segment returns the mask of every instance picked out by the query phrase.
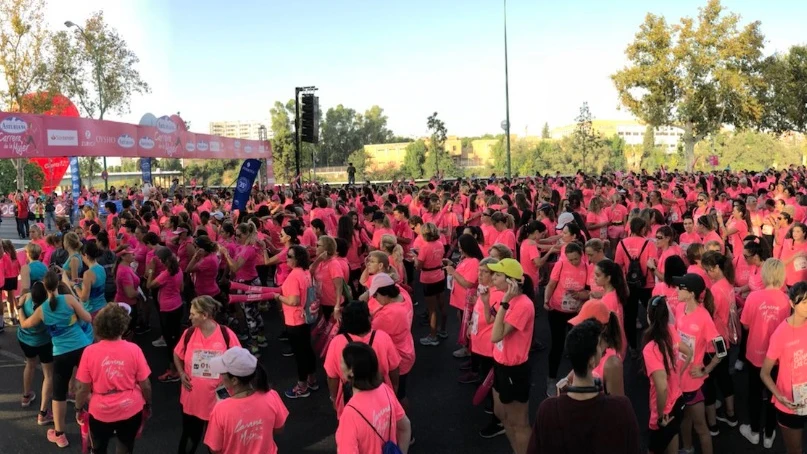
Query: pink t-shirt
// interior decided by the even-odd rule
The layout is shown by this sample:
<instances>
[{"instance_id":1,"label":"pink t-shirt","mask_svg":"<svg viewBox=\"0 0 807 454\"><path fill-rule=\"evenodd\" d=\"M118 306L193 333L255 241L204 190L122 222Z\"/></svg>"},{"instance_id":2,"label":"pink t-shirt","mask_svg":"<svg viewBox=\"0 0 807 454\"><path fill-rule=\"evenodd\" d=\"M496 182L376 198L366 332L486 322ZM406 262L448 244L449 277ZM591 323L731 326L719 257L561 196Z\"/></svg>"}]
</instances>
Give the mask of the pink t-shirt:
<instances>
[{"instance_id":1,"label":"pink t-shirt","mask_svg":"<svg viewBox=\"0 0 807 454\"><path fill-rule=\"evenodd\" d=\"M504 322L515 328L500 341L494 344L493 357L498 364L512 366L523 364L528 360L533 334L535 314L535 308L533 302L525 295L521 294L510 300L510 308L505 312Z\"/></svg>"},{"instance_id":2,"label":"pink t-shirt","mask_svg":"<svg viewBox=\"0 0 807 454\"><path fill-rule=\"evenodd\" d=\"M341 413L335 437L337 448L337 454L382 454L382 443L379 434L385 443L389 439L397 444L397 424L405 415L404 411L397 399L393 390L386 383L373 390L356 392L349 403L350 409ZM368 423L372 423L372 428Z\"/></svg>"},{"instance_id":3,"label":"pink t-shirt","mask_svg":"<svg viewBox=\"0 0 807 454\"><path fill-rule=\"evenodd\" d=\"M699 243L703 242L701 238L697 233L689 233L685 232L680 235L679 240L679 244L685 252L691 244Z\"/></svg>"},{"instance_id":4,"label":"pink t-shirt","mask_svg":"<svg viewBox=\"0 0 807 454\"><path fill-rule=\"evenodd\" d=\"M154 281L159 285L158 298L160 312L168 312L176 310L182 306L181 290L183 279L183 272L178 272L172 276L167 269L158 275Z\"/></svg>"},{"instance_id":5,"label":"pink t-shirt","mask_svg":"<svg viewBox=\"0 0 807 454\"><path fill-rule=\"evenodd\" d=\"M608 234L609 213L605 210L601 210L599 213L589 212L586 217L586 224L600 224L605 223L606 225L602 227L593 229L589 229L589 233L591 234L591 238L606 239Z\"/></svg>"},{"instance_id":6,"label":"pink t-shirt","mask_svg":"<svg viewBox=\"0 0 807 454\"><path fill-rule=\"evenodd\" d=\"M395 233L392 229L388 228L376 228L372 236L371 245L376 249L380 249L381 241L383 235L395 235Z\"/></svg>"},{"instance_id":7,"label":"pink t-shirt","mask_svg":"<svg viewBox=\"0 0 807 454\"><path fill-rule=\"evenodd\" d=\"M469 257L461 260L456 267L456 273L462 276L467 281L472 284L472 288L476 285L478 277L479 260L475 258ZM460 285L456 280L454 280L450 295L450 305L458 309L463 310L466 304L466 299L469 291L470 290Z\"/></svg>"},{"instance_id":8,"label":"pink t-shirt","mask_svg":"<svg viewBox=\"0 0 807 454\"><path fill-rule=\"evenodd\" d=\"M116 287L115 302L125 302L131 306L137 303L137 297L130 298L126 295L125 288L127 286L132 286L136 291L140 284L140 279L131 267L121 263L117 268L115 279Z\"/></svg>"},{"instance_id":9,"label":"pink t-shirt","mask_svg":"<svg viewBox=\"0 0 807 454\"><path fill-rule=\"evenodd\" d=\"M696 378L691 377L690 370L702 367L704 355L707 351L713 351L711 343L719 334L709 313L702 305L698 305L692 313L686 314L686 304L679 304L676 316L676 327L681 341L690 347L693 352L692 364L682 373L681 386L683 392L693 392L699 390L706 377ZM679 362L683 363L682 359L679 354Z\"/></svg>"},{"instance_id":10,"label":"pink t-shirt","mask_svg":"<svg viewBox=\"0 0 807 454\"><path fill-rule=\"evenodd\" d=\"M501 232L497 232L496 238L494 244L502 244L508 247L511 251L516 252L516 240L515 233L510 229L507 228Z\"/></svg>"},{"instance_id":11,"label":"pink t-shirt","mask_svg":"<svg viewBox=\"0 0 807 454\"><path fill-rule=\"evenodd\" d=\"M791 262L786 265L786 285L791 286L798 282L807 280L807 257L796 257ZM785 261L793 257L800 252L807 252L807 241L796 245L792 239L786 239L783 244L779 254L780 260Z\"/></svg>"},{"instance_id":12,"label":"pink t-shirt","mask_svg":"<svg viewBox=\"0 0 807 454\"><path fill-rule=\"evenodd\" d=\"M235 279L244 282L250 282L254 280L258 277L256 266L258 262L263 263L263 256L262 252L257 245L241 245L238 250L237 255L234 259L244 258L243 265L235 272Z\"/></svg>"},{"instance_id":13,"label":"pink t-shirt","mask_svg":"<svg viewBox=\"0 0 807 454\"><path fill-rule=\"evenodd\" d=\"M432 241L430 242L424 242L419 246L418 255L418 259L422 265L420 276L420 282L424 284L436 283L441 281L446 278L442 266L442 260L444 253L444 249L443 244L439 241Z\"/></svg>"},{"instance_id":14,"label":"pink t-shirt","mask_svg":"<svg viewBox=\"0 0 807 454\"><path fill-rule=\"evenodd\" d=\"M238 346L239 342L235 333L227 327L223 327L228 334L229 342L224 339L220 326L216 325L209 337L205 338L200 328L194 328L192 333L185 349L185 338L187 330L183 332L173 352L184 361L184 372L190 377L192 386L191 391L181 386L180 402L184 413L207 421L216 403L216 396L215 391L220 382L220 376L204 371L205 357L222 355L229 347Z\"/></svg>"},{"instance_id":15,"label":"pink t-shirt","mask_svg":"<svg viewBox=\"0 0 807 454\"><path fill-rule=\"evenodd\" d=\"M641 237L631 236L623 239L620 244L616 245L615 262L622 267L623 271L626 275L631 258L637 258L641 252L641 257L639 257L641 268L646 277L646 283L645 288L652 288L655 281L653 273L648 271L647 266L647 260L651 257L658 257L657 249L654 242ZM628 254L624 253L627 249ZM645 250L642 252L643 246ZM647 242L646 246L643 245Z\"/></svg>"},{"instance_id":16,"label":"pink t-shirt","mask_svg":"<svg viewBox=\"0 0 807 454\"><path fill-rule=\"evenodd\" d=\"M345 279L342 268L336 259L332 257L320 263L317 267L315 275L316 284L320 298L320 303L325 306L335 306L337 291L341 292L342 288L336 288L333 282L334 279L340 278Z\"/></svg>"},{"instance_id":17,"label":"pink t-shirt","mask_svg":"<svg viewBox=\"0 0 807 454\"><path fill-rule=\"evenodd\" d=\"M388 372L399 369L401 360L396 347L391 338L386 332L379 330L372 330L364 336L349 334L353 342L362 342L369 345L371 336L373 338L372 347L377 356L379 365L379 372L388 386L393 387ZM338 378L340 382L335 402L338 417L344 412L344 399L341 385L347 381L342 374L341 361L343 349L349 342L346 335L340 334L333 338L328 347L323 366L328 378Z\"/></svg>"},{"instance_id":18,"label":"pink t-shirt","mask_svg":"<svg viewBox=\"0 0 807 454\"><path fill-rule=\"evenodd\" d=\"M728 330L728 324L731 304L735 304L735 296L734 287L724 278L713 284L710 290L714 300L714 312L713 319L719 334L723 337L727 344L729 343Z\"/></svg>"},{"instance_id":19,"label":"pink t-shirt","mask_svg":"<svg viewBox=\"0 0 807 454\"><path fill-rule=\"evenodd\" d=\"M540 253L535 242L531 240L524 240L520 246L520 250L519 261L522 266L524 274L528 276L532 279L533 284L537 284L539 277L539 271L534 262L534 259L540 258Z\"/></svg>"},{"instance_id":20,"label":"pink t-shirt","mask_svg":"<svg viewBox=\"0 0 807 454\"><path fill-rule=\"evenodd\" d=\"M793 388L801 389L802 394L807 386L807 344L807 324L803 324L799 327L793 327L786 318L775 330L771 337L766 357L771 360L778 361L779 369L776 384L781 394L789 401L793 401ZM772 401L777 410L790 414L795 413L772 396Z\"/></svg>"},{"instance_id":21,"label":"pink t-shirt","mask_svg":"<svg viewBox=\"0 0 807 454\"><path fill-rule=\"evenodd\" d=\"M469 329L471 344L471 351L475 353L489 358L493 356L493 346L491 339L493 325L487 323L484 306L480 295L477 299L471 317ZM489 305L492 311L498 311L500 303L505 293L489 286Z\"/></svg>"},{"instance_id":22,"label":"pink t-shirt","mask_svg":"<svg viewBox=\"0 0 807 454\"><path fill-rule=\"evenodd\" d=\"M387 333L395 346L400 357L400 375L406 375L412 368L415 361L415 347L411 329L413 317L413 304L411 298L408 293L401 289L401 295L405 298L403 302L392 303L385 305L379 305L379 309L372 315L372 327L377 330L381 330Z\"/></svg>"},{"instance_id":23,"label":"pink t-shirt","mask_svg":"<svg viewBox=\"0 0 807 454\"><path fill-rule=\"evenodd\" d=\"M615 289L609 292L604 294L601 300L604 305L612 312L616 313L619 321L620 330L622 341L622 350L619 352L620 358L624 358L627 350L627 340L624 327L624 310L622 305L620 304Z\"/></svg>"},{"instance_id":24,"label":"pink t-shirt","mask_svg":"<svg viewBox=\"0 0 807 454\"><path fill-rule=\"evenodd\" d=\"M781 289L764 289L751 292L747 298L741 316L741 323L748 328L746 358L753 365L761 368L766 354L768 350L770 337L779 325L790 315L791 309L789 298Z\"/></svg>"},{"instance_id":25,"label":"pink t-shirt","mask_svg":"<svg viewBox=\"0 0 807 454\"><path fill-rule=\"evenodd\" d=\"M282 303L282 308L284 319L285 326L298 326L305 323L304 310L307 299L307 290L311 283L310 273L302 268L294 267L281 286L282 295L286 297L295 296L299 296L299 304L296 306L290 306Z\"/></svg>"},{"instance_id":26,"label":"pink t-shirt","mask_svg":"<svg viewBox=\"0 0 807 454\"><path fill-rule=\"evenodd\" d=\"M219 294L220 290L217 283L217 277L221 259L217 254L213 253L206 256L197 262L196 269L192 274L196 292L197 295L215 296Z\"/></svg>"},{"instance_id":27,"label":"pink t-shirt","mask_svg":"<svg viewBox=\"0 0 807 454\"><path fill-rule=\"evenodd\" d=\"M657 397L657 392L654 381L651 377L656 371L663 371L667 376L667 396L664 413L669 415L672 411L675 403L682 394L678 371L678 366L675 357L669 359L670 372L665 371L664 358L658 346L654 341L650 341L643 349L643 355L646 373L650 380L650 397L649 401L650 413L649 427L652 431L658 429L658 424L657 422L659 417L656 403ZM670 335L673 346L673 352L676 352L680 341L677 331L671 328Z\"/></svg>"},{"instance_id":28,"label":"pink t-shirt","mask_svg":"<svg viewBox=\"0 0 807 454\"><path fill-rule=\"evenodd\" d=\"M148 379L151 372L141 349L136 344L121 340L111 341L103 340L86 347L82 355L76 375L77 381L92 385L92 397L89 404L89 413L96 419L103 422L113 422L129 419L142 410L145 403L139 383Z\"/></svg>"},{"instance_id":29,"label":"pink t-shirt","mask_svg":"<svg viewBox=\"0 0 807 454\"><path fill-rule=\"evenodd\" d=\"M204 442L211 450L231 454L276 454L278 450L274 438L274 430L282 428L286 422L289 412L276 391L272 390L266 393L256 392L249 396L242 398L229 398L218 402L211 413L205 437Z\"/></svg>"},{"instance_id":30,"label":"pink t-shirt","mask_svg":"<svg viewBox=\"0 0 807 454\"><path fill-rule=\"evenodd\" d=\"M571 297L570 292L576 292L584 290L588 277L588 267L581 261L577 267L572 265L567 261L559 260L554 266L550 275L550 281L558 282L549 301L550 309L566 313L575 313L579 311L581 305L580 301Z\"/></svg>"},{"instance_id":31,"label":"pink t-shirt","mask_svg":"<svg viewBox=\"0 0 807 454\"><path fill-rule=\"evenodd\" d=\"M619 358L616 351L612 348L606 348L601 357L600 361L597 365L592 371L592 376L599 378L604 381L604 368L606 363L611 357L615 356Z\"/></svg>"},{"instance_id":32,"label":"pink t-shirt","mask_svg":"<svg viewBox=\"0 0 807 454\"><path fill-rule=\"evenodd\" d=\"M749 231L747 223L743 220L738 220L732 217L726 226L727 230L730 229L736 229L737 231L729 236L728 240L734 251L742 251L743 247L743 243L742 240L748 235Z\"/></svg>"}]
</instances>

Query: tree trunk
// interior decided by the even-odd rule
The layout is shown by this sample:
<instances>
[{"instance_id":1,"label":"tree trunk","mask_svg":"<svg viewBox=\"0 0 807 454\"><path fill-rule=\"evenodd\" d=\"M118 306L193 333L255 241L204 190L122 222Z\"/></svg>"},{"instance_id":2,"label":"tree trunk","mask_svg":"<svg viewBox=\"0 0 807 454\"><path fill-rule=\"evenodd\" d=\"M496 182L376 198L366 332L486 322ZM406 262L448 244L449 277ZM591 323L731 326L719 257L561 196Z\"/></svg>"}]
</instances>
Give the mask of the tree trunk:
<instances>
[{"instance_id":1,"label":"tree trunk","mask_svg":"<svg viewBox=\"0 0 807 454\"><path fill-rule=\"evenodd\" d=\"M695 161L694 156L694 151L697 140L694 134L693 125L689 123L684 126L684 134L682 139L684 143L684 157L687 171L692 172L694 168Z\"/></svg>"},{"instance_id":2,"label":"tree trunk","mask_svg":"<svg viewBox=\"0 0 807 454\"><path fill-rule=\"evenodd\" d=\"M25 191L25 176L24 171L26 162L23 158L18 158L13 161L15 169L17 173L16 182L17 180L17 189L21 191Z\"/></svg>"}]
</instances>

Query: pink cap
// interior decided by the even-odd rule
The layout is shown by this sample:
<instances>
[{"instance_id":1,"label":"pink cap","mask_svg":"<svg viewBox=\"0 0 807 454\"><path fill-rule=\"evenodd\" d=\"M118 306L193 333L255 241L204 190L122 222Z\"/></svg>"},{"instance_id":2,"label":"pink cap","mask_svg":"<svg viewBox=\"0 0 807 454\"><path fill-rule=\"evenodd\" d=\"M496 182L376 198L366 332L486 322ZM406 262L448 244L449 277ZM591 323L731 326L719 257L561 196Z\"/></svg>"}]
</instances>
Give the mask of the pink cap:
<instances>
[{"instance_id":1,"label":"pink cap","mask_svg":"<svg viewBox=\"0 0 807 454\"><path fill-rule=\"evenodd\" d=\"M127 248L123 250L118 252L116 255L119 257L121 257L127 254L134 254L135 252L134 248L128 247Z\"/></svg>"},{"instance_id":2,"label":"pink cap","mask_svg":"<svg viewBox=\"0 0 807 454\"><path fill-rule=\"evenodd\" d=\"M390 286L395 284L394 280L386 273L380 273L372 276L372 281L369 290L369 295L374 296L378 289L382 287Z\"/></svg>"}]
</instances>

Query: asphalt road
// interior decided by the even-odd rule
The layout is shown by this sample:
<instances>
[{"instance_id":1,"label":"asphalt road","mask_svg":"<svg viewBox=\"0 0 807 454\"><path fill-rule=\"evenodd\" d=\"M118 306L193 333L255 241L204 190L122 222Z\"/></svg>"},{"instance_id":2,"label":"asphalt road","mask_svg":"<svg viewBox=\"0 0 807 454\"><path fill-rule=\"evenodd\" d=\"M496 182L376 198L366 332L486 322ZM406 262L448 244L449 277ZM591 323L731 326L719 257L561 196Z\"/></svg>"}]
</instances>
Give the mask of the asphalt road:
<instances>
[{"instance_id":1,"label":"asphalt road","mask_svg":"<svg viewBox=\"0 0 807 454\"><path fill-rule=\"evenodd\" d=\"M476 386L458 384L460 360L452 358L458 325L454 316L449 318L449 340L436 347L423 347L416 342L417 361L409 379L410 414L416 442L410 453L465 453L506 454L511 452L506 438L502 436L488 440L480 438L477 433L489 420L489 416L470 403ZM0 454L43 452L57 449L45 438L46 428L36 425L37 402L27 409L21 408L19 402L22 391L22 356L13 327L7 327L5 333L0 335ZM334 434L337 423L327 395L325 386L306 399L284 400L291 413L284 433L277 437L280 452L297 453L335 453ZM179 384L162 384L153 379L154 415L136 446L136 452L175 453L180 434ZM282 343L275 339L281 328L280 317L273 311L265 315L269 343L260 360L267 369L276 389L281 392L295 383L294 359L281 357ZM625 387L632 402L642 431L642 443L646 438L645 428L648 418L648 381L639 372L639 366L629 359L625 363ZM735 430L721 424L721 435L714 438L714 453L785 453L779 435L773 450L752 446ZM533 384L531 395L531 415L535 415L546 388L547 350L532 354ZM136 340L144 351L155 377L165 370L167 363L165 352L151 346L151 341L160 336L157 328ZM80 452L79 427L74 423L72 406L68 405L68 435L71 445L66 452ZM734 376L738 399L738 411L741 423L747 420L744 403L746 376L740 373ZM549 345L549 332L542 308L536 318L536 338ZM0 226L0 238L17 238L13 224L5 221ZM421 326L416 316L413 328L416 340L427 334L427 327ZM38 374L34 388L38 393L42 377ZM318 371L320 383L326 383L321 366ZM561 364L561 375L569 371L569 364ZM422 303L415 311L421 314L425 309Z\"/></svg>"}]
</instances>

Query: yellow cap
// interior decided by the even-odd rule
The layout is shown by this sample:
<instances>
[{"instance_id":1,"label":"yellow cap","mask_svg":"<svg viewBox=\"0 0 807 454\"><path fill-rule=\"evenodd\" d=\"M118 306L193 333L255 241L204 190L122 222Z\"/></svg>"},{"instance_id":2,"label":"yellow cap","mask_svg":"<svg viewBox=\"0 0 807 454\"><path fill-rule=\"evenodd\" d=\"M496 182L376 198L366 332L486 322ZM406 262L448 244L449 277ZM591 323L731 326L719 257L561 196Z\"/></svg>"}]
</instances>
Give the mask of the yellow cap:
<instances>
[{"instance_id":1,"label":"yellow cap","mask_svg":"<svg viewBox=\"0 0 807 454\"><path fill-rule=\"evenodd\" d=\"M490 271L503 273L508 277L518 280L523 279L523 269L520 263L516 260L507 258L501 260L497 263L489 264L487 266Z\"/></svg>"}]
</instances>

